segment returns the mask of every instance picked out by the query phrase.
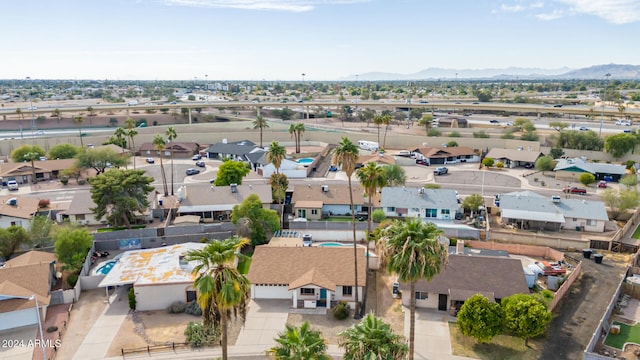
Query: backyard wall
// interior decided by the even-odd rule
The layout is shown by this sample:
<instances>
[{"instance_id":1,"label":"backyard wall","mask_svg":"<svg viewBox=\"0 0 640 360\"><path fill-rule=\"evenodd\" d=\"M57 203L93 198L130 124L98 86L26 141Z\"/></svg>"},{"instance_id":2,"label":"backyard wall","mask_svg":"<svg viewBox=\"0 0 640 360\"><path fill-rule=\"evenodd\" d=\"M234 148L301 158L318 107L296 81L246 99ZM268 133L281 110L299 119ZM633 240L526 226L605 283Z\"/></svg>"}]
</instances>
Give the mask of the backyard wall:
<instances>
[{"instance_id":1,"label":"backyard wall","mask_svg":"<svg viewBox=\"0 0 640 360\"><path fill-rule=\"evenodd\" d=\"M562 252L546 246L538 246L522 244L514 244L491 242L493 241L486 242L469 240L465 240L465 245L467 244L473 248L495 250L504 250L511 254L526 255L536 257L551 259L555 261L564 260L564 253Z\"/></svg>"}]
</instances>

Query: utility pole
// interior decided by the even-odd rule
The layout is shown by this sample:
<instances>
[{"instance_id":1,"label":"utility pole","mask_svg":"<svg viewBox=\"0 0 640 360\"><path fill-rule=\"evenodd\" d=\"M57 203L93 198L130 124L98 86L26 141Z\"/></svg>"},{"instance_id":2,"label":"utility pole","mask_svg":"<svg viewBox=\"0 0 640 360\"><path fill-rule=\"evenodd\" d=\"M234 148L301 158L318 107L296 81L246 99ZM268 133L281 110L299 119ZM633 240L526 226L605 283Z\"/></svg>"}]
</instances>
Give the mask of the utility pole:
<instances>
[{"instance_id":1,"label":"utility pole","mask_svg":"<svg viewBox=\"0 0 640 360\"><path fill-rule=\"evenodd\" d=\"M602 135L602 130L604 119L604 114L606 99L606 93L608 82L608 80L611 75L610 73L606 73L605 76L607 80L606 81L603 90L602 105L601 122L600 120L599 134L600 138Z\"/></svg>"}]
</instances>

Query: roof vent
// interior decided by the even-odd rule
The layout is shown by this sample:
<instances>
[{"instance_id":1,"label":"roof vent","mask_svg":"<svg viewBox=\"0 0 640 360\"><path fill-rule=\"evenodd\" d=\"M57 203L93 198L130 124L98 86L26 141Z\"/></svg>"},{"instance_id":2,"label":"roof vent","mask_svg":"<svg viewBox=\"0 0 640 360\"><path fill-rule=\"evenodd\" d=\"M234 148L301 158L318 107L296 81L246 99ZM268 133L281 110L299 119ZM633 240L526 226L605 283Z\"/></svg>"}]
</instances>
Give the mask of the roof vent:
<instances>
[{"instance_id":1,"label":"roof vent","mask_svg":"<svg viewBox=\"0 0 640 360\"><path fill-rule=\"evenodd\" d=\"M229 185L231 186L230 187L231 193L237 193L237 187L238 185L234 183Z\"/></svg>"},{"instance_id":2,"label":"roof vent","mask_svg":"<svg viewBox=\"0 0 640 360\"><path fill-rule=\"evenodd\" d=\"M328 192L329 190L329 186L327 185L323 185L321 186L322 192Z\"/></svg>"},{"instance_id":3,"label":"roof vent","mask_svg":"<svg viewBox=\"0 0 640 360\"><path fill-rule=\"evenodd\" d=\"M418 188L418 190L419 194L423 194L424 193L424 189L425 188L422 187Z\"/></svg>"},{"instance_id":4,"label":"roof vent","mask_svg":"<svg viewBox=\"0 0 640 360\"><path fill-rule=\"evenodd\" d=\"M561 197L556 195L557 196L552 196L551 199L553 203L560 203L561 201Z\"/></svg>"}]
</instances>

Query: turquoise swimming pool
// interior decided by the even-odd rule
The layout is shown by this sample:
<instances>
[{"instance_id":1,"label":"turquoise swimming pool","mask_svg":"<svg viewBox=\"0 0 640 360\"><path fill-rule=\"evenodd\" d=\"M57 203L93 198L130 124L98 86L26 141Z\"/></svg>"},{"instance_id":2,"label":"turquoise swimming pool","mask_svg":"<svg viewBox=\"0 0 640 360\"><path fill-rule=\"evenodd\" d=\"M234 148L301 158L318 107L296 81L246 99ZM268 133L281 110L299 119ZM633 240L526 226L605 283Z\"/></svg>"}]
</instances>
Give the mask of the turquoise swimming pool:
<instances>
[{"instance_id":1,"label":"turquoise swimming pool","mask_svg":"<svg viewBox=\"0 0 640 360\"><path fill-rule=\"evenodd\" d=\"M326 242L322 243L319 243L318 246L323 247L334 247L345 246L349 246L348 244L344 244L331 242Z\"/></svg>"},{"instance_id":2,"label":"turquoise swimming pool","mask_svg":"<svg viewBox=\"0 0 640 360\"><path fill-rule=\"evenodd\" d=\"M113 267L117 262L117 260L112 260L99 264L97 265L99 265L94 272L97 275L104 275L108 274Z\"/></svg>"},{"instance_id":3,"label":"turquoise swimming pool","mask_svg":"<svg viewBox=\"0 0 640 360\"><path fill-rule=\"evenodd\" d=\"M315 159L313 158L300 158L302 159L298 159L296 162L300 164L305 164L307 165L312 163Z\"/></svg>"}]
</instances>

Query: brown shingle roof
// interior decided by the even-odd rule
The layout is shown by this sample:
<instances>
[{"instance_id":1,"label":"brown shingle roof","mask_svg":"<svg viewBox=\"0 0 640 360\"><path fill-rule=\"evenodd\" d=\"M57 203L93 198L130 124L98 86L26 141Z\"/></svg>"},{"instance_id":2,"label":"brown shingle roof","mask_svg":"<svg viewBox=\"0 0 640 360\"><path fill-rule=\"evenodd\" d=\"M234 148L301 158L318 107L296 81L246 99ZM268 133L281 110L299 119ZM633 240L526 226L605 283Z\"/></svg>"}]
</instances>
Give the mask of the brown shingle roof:
<instances>
[{"instance_id":1,"label":"brown shingle roof","mask_svg":"<svg viewBox=\"0 0 640 360\"><path fill-rule=\"evenodd\" d=\"M289 290L293 290L304 286L313 285L327 289L333 291L336 289L336 284L325 276L317 268L312 268L298 278L292 281L289 285Z\"/></svg>"},{"instance_id":2,"label":"brown shingle roof","mask_svg":"<svg viewBox=\"0 0 640 360\"><path fill-rule=\"evenodd\" d=\"M9 216L25 219L31 219L34 213L38 212L38 205L39 201L37 198L25 197L9 195L0 196L0 215ZM17 200L16 205L10 205L7 203L10 198L16 198Z\"/></svg>"},{"instance_id":3,"label":"brown shingle roof","mask_svg":"<svg viewBox=\"0 0 640 360\"><path fill-rule=\"evenodd\" d=\"M34 167L37 173L50 173L54 171L70 168L75 163L76 159L61 159L58 160L34 161ZM6 177L20 175L31 175L32 171L31 162L26 162L14 163L8 163L0 164L0 176Z\"/></svg>"},{"instance_id":4,"label":"brown shingle roof","mask_svg":"<svg viewBox=\"0 0 640 360\"><path fill-rule=\"evenodd\" d=\"M43 263L49 263L57 261L55 254L46 252L32 250L20 255L7 261L5 265L13 267L28 265Z\"/></svg>"},{"instance_id":5,"label":"brown shingle roof","mask_svg":"<svg viewBox=\"0 0 640 360\"><path fill-rule=\"evenodd\" d=\"M30 297L33 295L37 296L39 306L48 305L50 297L37 294L32 291L13 282L8 280L6 281L0 282L0 294L10 296ZM35 301L26 299L8 299L6 300L0 300L0 313L10 312L13 311L27 309L35 307Z\"/></svg>"},{"instance_id":6,"label":"brown shingle roof","mask_svg":"<svg viewBox=\"0 0 640 360\"><path fill-rule=\"evenodd\" d=\"M297 205L297 201L321 201L326 205L341 205L350 204L349 191L348 186L331 184L327 186L329 191L325 192L322 191L322 185L295 185L291 202ZM365 202L362 188L357 185L352 185L353 199L355 205L363 205Z\"/></svg>"},{"instance_id":7,"label":"brown shingle roof","mask_svg":"<svg viewBox=\"0 0 640 360\"><path fill-rule=\"evenodd\" d=\"M92 200L90 192L75 192L75 193L68 209L63 213L70 215L86 214L90 214L93 212L89 209L96 206L95 202Z\"/></svg>"},{"instance_id":8,"label":"brown shingle roof","mask_svg":"<svg viewBox=\"0 0 640 360\"><path fill-rule=\"evenodd\" d=\"M416 291L443 294L448 294L451 290L458 294L462 293L473 294L477 292L484 293L493 292L498 300L516 293L529 293L521 261L517 259L502 257L455 255L450 255L447 266L429 282L421 280L416 283ZM401 284L401 289L409 292L409 284Z\"/></svg>"},{"instance_id":9,"label":"brown shingle roof","mask_svg":"<svg viewBox=\"0 0 640 360\"><path fill-rule=\"evenodd\" d=\"M353 247L280 247L258 246L255 250L247 278L254 284L280 284L292 287L298 287L316 282L327 286L332 285L333 290L337 286L355 286ZM357 251L358 261L358 286L364 286L366 281L366 269L364 249Z\"/></svg>"},{"instance_id":10,"label":"brown shingle roof","mask_svg":"<svg viewBox=\"0 0 640 360\"><path fill-rule=\"evenodd\" d=\"M438 158L458 156L469 155L474 155L475 151L469 147L461 146L455 147L440 148L432 147L420 147L415 149L426 158Z\"/></svg>"},{"instance_id":11,"label":"brown shingle roof","mask_svg":"<svg viewBox=\"0 0 640 360\"><path fill-rule=\"evenodd\" d=\"M41 262L36 264L17 266L12 266L7 264L2 268L0 268L0 294L7 295L30 296L36 294L41 305L48 305L50 297L49 293L50 287L51 272L52 270L50 264L46 262ZM4 300L0 302L0 313L4 312L33 307L32 303L22 300Z\"/></svg>"},{"instance_id":12,"label":"brown shingle roof","mask_svg":"<svg viewBox=\"0 0 640 360\"><path fill-rule=\"evenodd\" d=\"M358 158L358 162L364 165L370 162L375 162L382 165L392 165L396 163L395 159L391 155L383 154L385 155L381 156L378 154L368 154L366 155L360 155Z\"/></svg>"}]
</instances>

